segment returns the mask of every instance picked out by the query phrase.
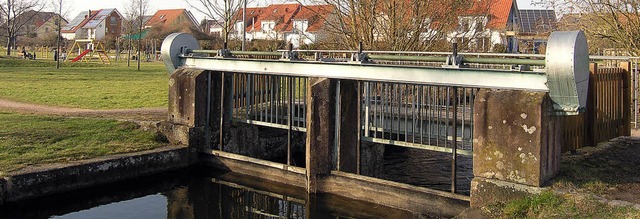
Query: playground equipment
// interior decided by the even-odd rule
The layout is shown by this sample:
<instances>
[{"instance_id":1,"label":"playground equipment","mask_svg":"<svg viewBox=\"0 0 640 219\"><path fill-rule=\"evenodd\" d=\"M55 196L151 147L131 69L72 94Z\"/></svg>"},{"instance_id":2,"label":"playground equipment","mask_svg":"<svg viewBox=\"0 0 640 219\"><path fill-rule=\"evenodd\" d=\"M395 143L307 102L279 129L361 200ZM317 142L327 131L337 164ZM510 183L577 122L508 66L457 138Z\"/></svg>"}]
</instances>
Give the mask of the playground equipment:
<instances>
[{"instance_id":1,"label":"playground equipment","mask_svg":"<svg viewBox=\"0 0 640 219\"><path fill-rule=\"evenodd\" d=\"M77 39L69 51L71 52L77 50L78 50L79 55L71 60L71 62L75 62L80 61L89 62L93 61L94 53L97 53L98 57L102 64L110 64L110 61L103 44L101 41L96 41L92 39Z\"/></svg>"},{"instance_id":2,"label":"playground equipment","mask_svg":"<svg viewBox=\"0 0 640 219\"><path fill-rule=\"evenodd\" d=\"M38 53L41 54L37 56L37 58L42 59L48 59L49 57L50 47L46 46L40 46L42 47L38 47Z\"/></svg>"}]
</instances>

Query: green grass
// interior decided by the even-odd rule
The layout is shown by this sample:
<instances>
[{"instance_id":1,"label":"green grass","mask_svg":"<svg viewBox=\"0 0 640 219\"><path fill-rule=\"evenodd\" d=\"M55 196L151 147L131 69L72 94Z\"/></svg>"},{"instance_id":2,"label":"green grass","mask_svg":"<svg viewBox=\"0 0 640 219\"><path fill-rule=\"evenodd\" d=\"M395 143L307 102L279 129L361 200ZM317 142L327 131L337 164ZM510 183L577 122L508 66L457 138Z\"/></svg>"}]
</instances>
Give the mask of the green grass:
<instances>
[{"instance_id":1,"label":"green grass","mask_svg":"<svg viewBox=\"0 0 640 219\"><path fill-rule=\"evenodd\" d=\"M146 150L166 145L164 138L154 132L140 130L135 123L110 120L52 117L14 114L0 112L0 161L0 175L31 165L58 162L87 159L112 154L122 153Z\"/></svg>"},{"instance_id":2,"label":"green grass","mask_svg":"<svg viewBox=\"0 0 640 219\"><path fill-rule=\"evenodd\" d=\"M0 81L0 98L18 101L49 105L93 109L117 109L151 107L166 107L168 88L167 82L169 77L162 63L158 62L142 63L141 71L137 71L135 62L131 62L131 67L127 67L125 62L115 62L110 65L105 65L94 63L64 63L60 69L56 69L54 61L34 60L29 60L7 57L0 57L0 77L4 79Z\"/></svg>"},{"instance_id":3,"label":"green grass","mask_svg":"<svg viewBox=\"0 0 640 219\"><path fill-rule=\"evenodd\" d=\"M537 195L534 195L507 203L508 204L490 206L490 210L493 217L502 218L640 218L640 211L626 207L612 207L599 202L593 199L582 199L557 195L548 191Z\"/></svg>"}]
</instances>

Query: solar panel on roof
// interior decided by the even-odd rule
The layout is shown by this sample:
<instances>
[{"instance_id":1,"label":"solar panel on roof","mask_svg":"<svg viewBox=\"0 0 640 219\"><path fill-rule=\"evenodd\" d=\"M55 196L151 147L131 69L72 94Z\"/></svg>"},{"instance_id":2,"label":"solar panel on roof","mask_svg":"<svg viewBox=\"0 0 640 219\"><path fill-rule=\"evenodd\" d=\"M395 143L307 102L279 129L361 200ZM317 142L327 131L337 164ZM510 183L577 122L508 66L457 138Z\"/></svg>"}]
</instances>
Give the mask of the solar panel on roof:
<instances>
[{"instance_id":1,"label":"solar panel on roof","mask_svg":"<svg viewBox=\"0 0 640 219\"><path fill-rule=\"evenodd\" d=\"M542 31L550 31L555 27L555 23L557 22L554 10L520 10L521 32L528 33L536 33Z\"/></svg>"}]
</instances>

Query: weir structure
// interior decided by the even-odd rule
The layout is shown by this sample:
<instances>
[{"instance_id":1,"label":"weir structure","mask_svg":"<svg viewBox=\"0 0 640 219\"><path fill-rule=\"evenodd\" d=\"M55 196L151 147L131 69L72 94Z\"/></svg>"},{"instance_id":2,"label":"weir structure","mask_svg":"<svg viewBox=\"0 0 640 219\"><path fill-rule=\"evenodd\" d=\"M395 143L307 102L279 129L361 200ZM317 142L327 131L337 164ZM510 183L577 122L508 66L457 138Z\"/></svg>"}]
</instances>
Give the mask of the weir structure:
<instances>
[{"instance_id":1,"label":"weir structure","mask_svg":"<svg viewBox=\"0 0 640 219\"><path fill-rule=\"evenodd\" d=\"M159 126L172 143L188 145L199 153L204 162L216 168L303 188L310 194L329 193L398 208L452 217L469 205L480 206L538 192L559 171L561 118L585 110L589 75L589 59L585 35L580 31L567 32L554 32L549 38L546 58L500 59L465 57L457 52L455 43L451 54L440 56L426 56L420 53L404 53L377 51L336 51L290 50L275 52L215 50L202 50L193 36L181 33L169 35L162 44L162 55L167 69L171 74L169 82L169 118ZM395 182L381 176L385 147L402 147L444 154L450 186L439 190ZM473 159L473 176L470 184L460 183L460 158Z\"/></svg>"}]
</instances>

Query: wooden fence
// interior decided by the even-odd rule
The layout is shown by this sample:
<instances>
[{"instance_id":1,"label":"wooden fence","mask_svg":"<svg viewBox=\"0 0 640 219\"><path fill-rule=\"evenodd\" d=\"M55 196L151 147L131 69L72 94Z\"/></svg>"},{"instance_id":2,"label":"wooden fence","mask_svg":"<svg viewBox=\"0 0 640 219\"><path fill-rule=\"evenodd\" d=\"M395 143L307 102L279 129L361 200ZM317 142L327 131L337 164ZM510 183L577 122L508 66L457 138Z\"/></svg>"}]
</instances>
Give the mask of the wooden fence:
<instances>
[{"instance_id":1,"label":"wooden fence","mask_svg":"<svg viewBox=\"0 0 640 219\"><path fill-rule=\"evenodd\" d=\"M590 65L590 78L587 105L587 110L579 115L563 117L564 131L564 135L563 152L572 151L585 146L594 146L601 142L607 141L620 136L630 136L631 97L630 62L621 62L620 67L614 68L599 68L595 62Z\"/></svg>"}]
</instances>

